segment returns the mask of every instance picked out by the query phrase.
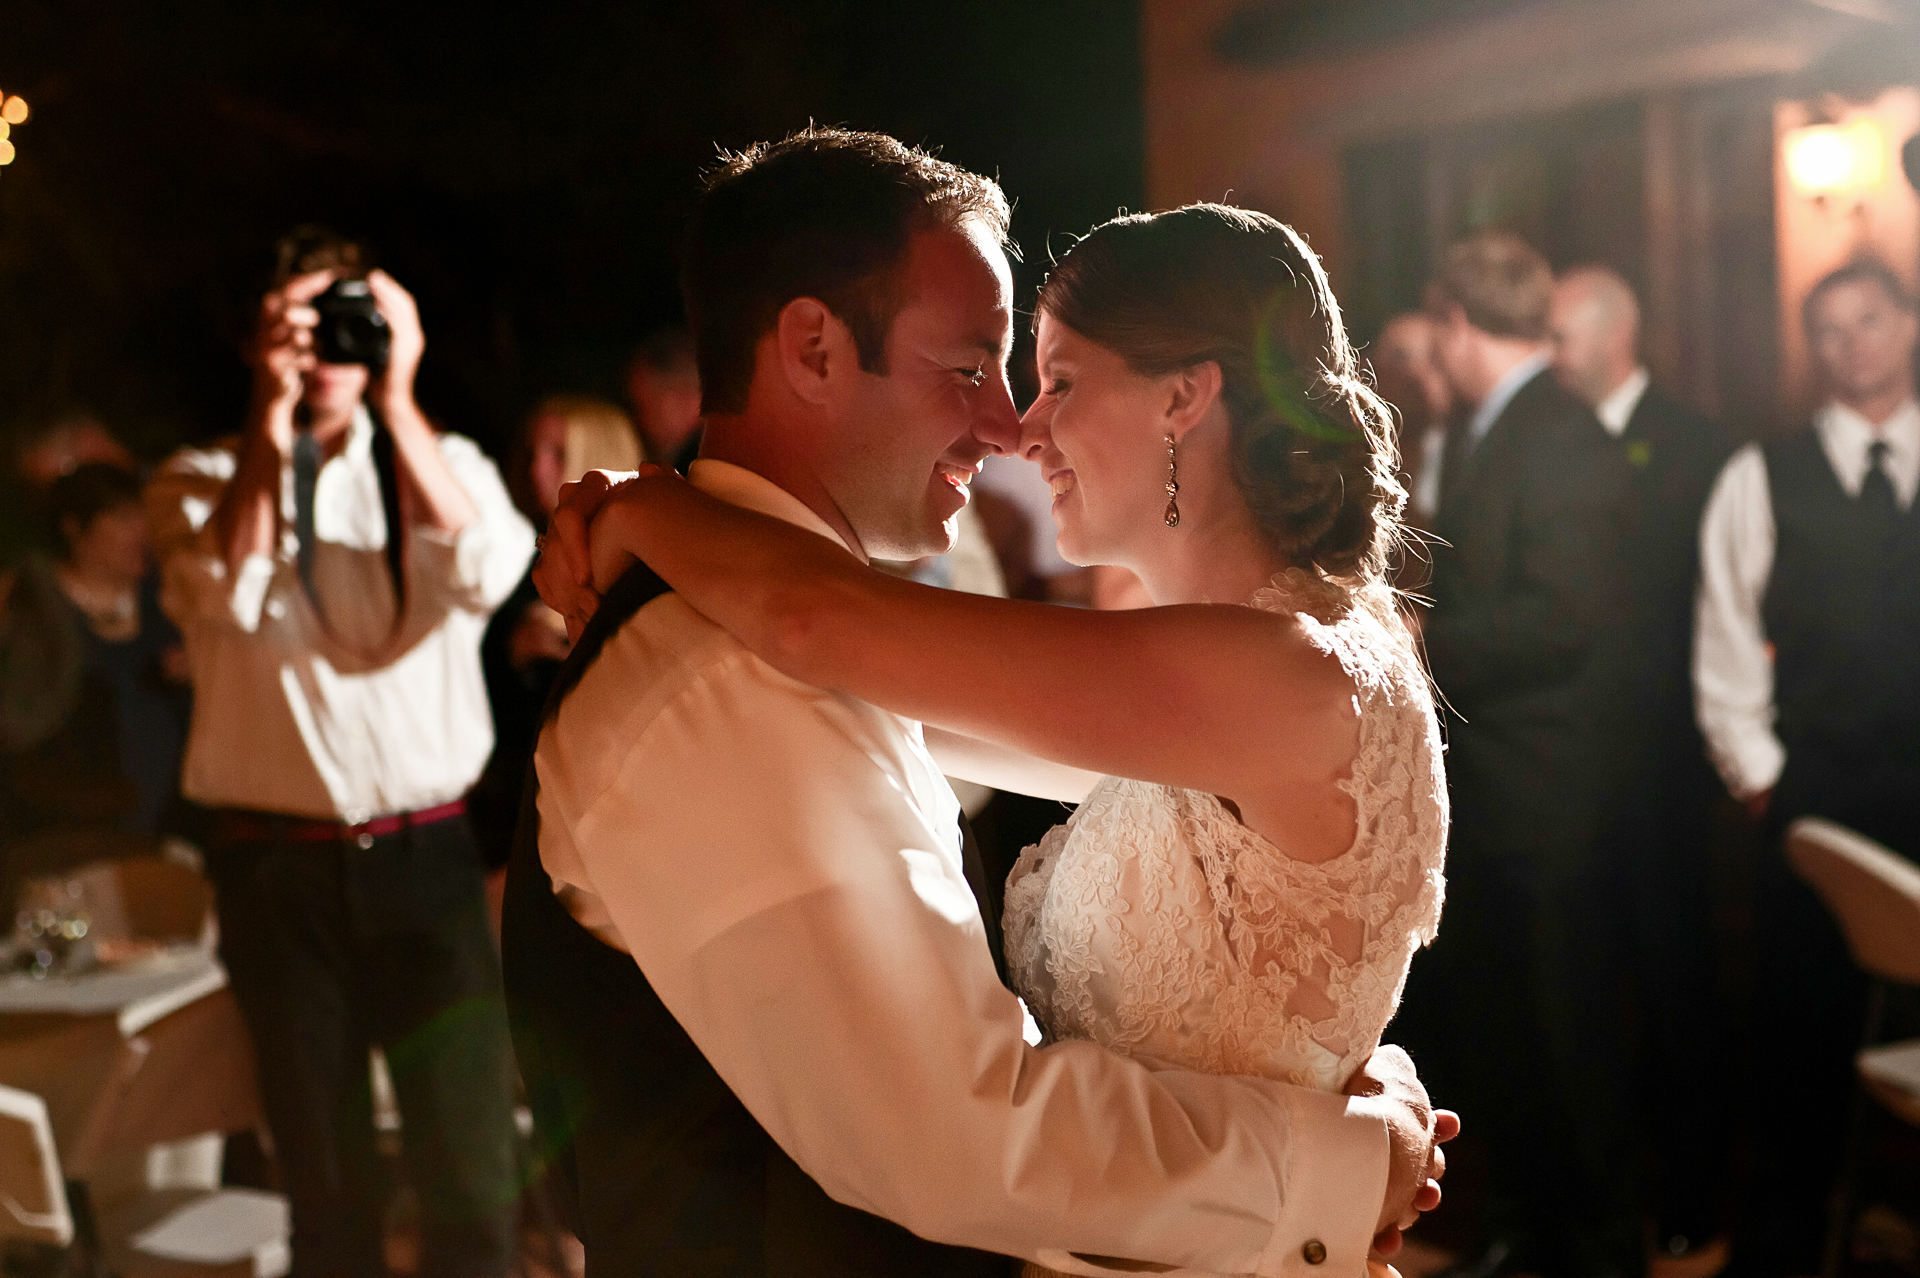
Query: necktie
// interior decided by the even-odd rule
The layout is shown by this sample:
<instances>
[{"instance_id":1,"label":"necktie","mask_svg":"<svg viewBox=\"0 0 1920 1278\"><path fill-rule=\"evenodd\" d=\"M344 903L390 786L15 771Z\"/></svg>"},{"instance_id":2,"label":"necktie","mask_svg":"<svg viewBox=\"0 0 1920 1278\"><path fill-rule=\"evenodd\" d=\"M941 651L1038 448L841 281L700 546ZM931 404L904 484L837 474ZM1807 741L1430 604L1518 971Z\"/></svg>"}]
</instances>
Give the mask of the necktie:
<instances>
[{"instance_id":1,"label":"necktie","mask_svg":"<svg viewBox=\"0 0 1920 1278\"><path fill-rule=\"evenodd\" d=\"M1869 466L1862 483L1859 499L1862 511L1876 528L1884 529L1889 527L1897 520L1898 509L1896 497L1891 478L1886 468L1889 446L1884 440L1876 440L1869 447Z\"/></svg>"}]
</instances>

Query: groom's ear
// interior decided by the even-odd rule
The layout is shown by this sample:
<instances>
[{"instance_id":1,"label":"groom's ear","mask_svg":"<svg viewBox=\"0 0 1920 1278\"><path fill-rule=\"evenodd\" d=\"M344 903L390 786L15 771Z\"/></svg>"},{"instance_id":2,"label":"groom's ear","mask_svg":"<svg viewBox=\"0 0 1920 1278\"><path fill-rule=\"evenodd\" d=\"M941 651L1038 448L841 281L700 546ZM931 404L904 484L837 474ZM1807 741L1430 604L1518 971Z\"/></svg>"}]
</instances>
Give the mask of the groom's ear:
<instances>
[{"instance_id":1,"label":"groom's ear","mask_svg":"<svg viewBox=\"0 0 1920 1278\"><path fill-rule=\"evenodd\" d=\"M802 401L822 405L831 397L833 379L845 372L847 363L857 360L851 333L823 302L809 296L792 299L780 311L776 325L776 352L783 380Z\"/></svg>"}]
</instances>

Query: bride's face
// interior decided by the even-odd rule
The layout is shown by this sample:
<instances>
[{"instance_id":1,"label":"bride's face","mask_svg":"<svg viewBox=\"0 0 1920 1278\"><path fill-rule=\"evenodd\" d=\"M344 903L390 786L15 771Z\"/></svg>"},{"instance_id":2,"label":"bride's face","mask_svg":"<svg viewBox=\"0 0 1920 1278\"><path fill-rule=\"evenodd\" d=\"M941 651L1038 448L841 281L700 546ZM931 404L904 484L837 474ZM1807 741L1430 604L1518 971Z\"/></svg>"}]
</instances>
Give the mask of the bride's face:
<instances>
[{"instance_id":1,"label":"bride's face","mask_svg":"<svg viewBox=\"0 0 1920 1278\"><path fill-rule=\"evenodd\" d=\"M1162 380L1136 374L1119 354L1086 338L1043 312L1038 319L1036 339L1040 394L1022 419L1021 456L1038 463L1054 494L1052 509L1063 557L1076 564L1132 563L1137 545L1165 529L1167 460L1164 438L1168 391Z\"/></svg>"}]
</instances>

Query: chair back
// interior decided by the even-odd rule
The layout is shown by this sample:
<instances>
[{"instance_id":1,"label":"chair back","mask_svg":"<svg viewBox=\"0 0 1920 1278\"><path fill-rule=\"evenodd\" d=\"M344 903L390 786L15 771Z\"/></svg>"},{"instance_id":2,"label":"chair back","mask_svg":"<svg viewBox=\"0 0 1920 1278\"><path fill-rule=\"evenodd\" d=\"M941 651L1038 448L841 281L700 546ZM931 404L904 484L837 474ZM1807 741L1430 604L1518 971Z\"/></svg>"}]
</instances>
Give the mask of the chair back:
<instances>
[{"instance_id":1,"label":"chair back","mask_svg":"<svg viewBox=\"0 0 1920 1278\"><path fill-rule=\"evenodd\" d=\"M1920 985L1920 866L1853 830L1824 819L1811 817L1795 820L1786 833L1787 856L1798 873L1815 889L1835 916L1857 964L1872 977L1900 984Z\"/></svg>"},{"instance_id":2,"label":"chair back","mask_svg":"<svg viewBox=\"0 0 1920 1278\"><path fill-rule=\"evenodd\" d=\"M73 1241L74 1229L45 1103L38 1095L0 1084L0 1240L34 1242L63 1248Z\"/></svg>"}]
</instances>

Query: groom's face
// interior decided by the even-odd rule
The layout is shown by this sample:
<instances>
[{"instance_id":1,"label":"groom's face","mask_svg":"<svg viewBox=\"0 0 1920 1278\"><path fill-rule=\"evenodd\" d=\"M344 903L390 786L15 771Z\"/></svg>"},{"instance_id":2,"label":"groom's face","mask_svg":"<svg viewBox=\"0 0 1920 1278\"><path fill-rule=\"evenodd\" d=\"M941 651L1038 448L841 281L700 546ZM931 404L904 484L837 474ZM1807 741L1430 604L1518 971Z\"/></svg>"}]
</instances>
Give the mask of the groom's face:
<instances>
[{"instance_id":1,"label":"groom's face","mask_svg":"<svg viewBox=\"0 0 1920 1278\"><path fill-rule=\"evenodd\" d=\"M954 543L957 516L970 498L968 485L987 455L1016 448L1019 427L1005 370L1012 339L1011 272L1005 255L988 230L971 222L958 229L928 229L914 234L898 279L904 301L889 331L885 374L861 373L839 448L835 496L869 556L903 560L947 551Z\"/></svg>"}]
</instances>

